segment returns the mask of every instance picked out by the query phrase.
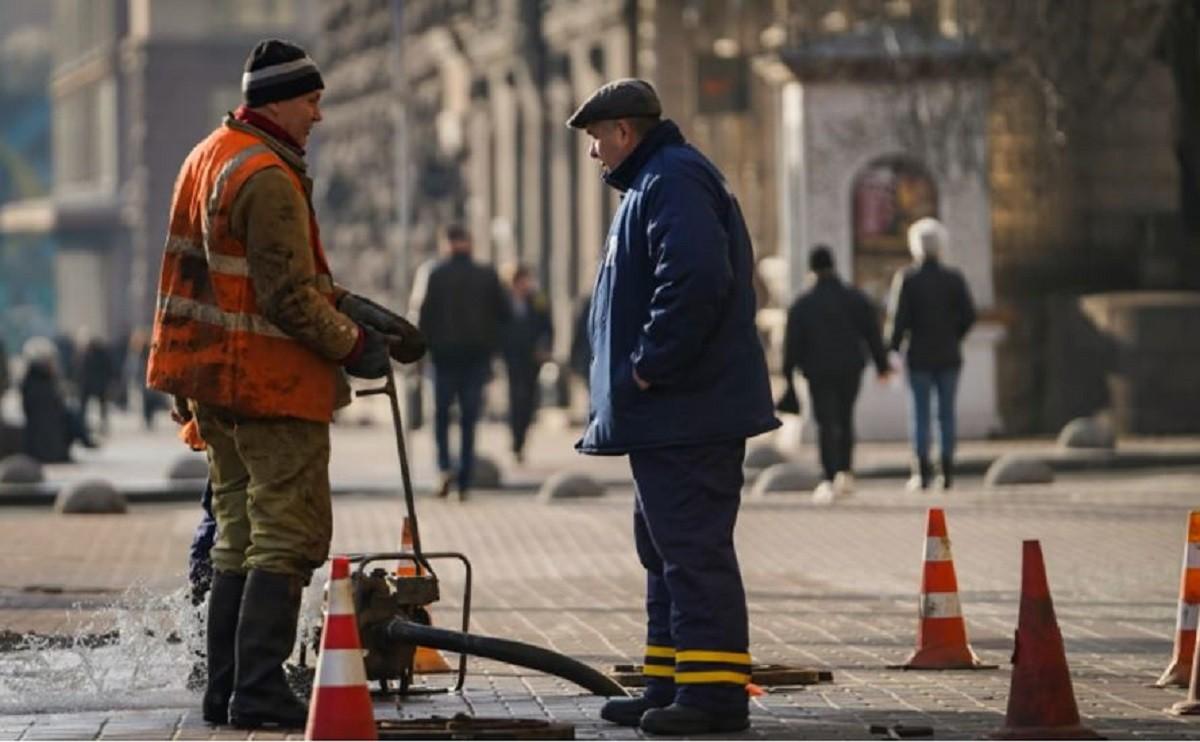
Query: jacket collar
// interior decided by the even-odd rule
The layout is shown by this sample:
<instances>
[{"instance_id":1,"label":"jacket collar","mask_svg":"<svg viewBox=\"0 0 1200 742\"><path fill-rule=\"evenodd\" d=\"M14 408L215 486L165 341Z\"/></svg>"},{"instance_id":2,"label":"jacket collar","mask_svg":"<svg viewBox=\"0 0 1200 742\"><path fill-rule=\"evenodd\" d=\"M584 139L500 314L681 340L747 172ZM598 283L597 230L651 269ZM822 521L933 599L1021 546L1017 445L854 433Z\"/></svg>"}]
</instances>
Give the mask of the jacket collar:
<instances>
[{"instance_id":1,"label":"jacket collar","mask_svg":"<svg viewBox=\"0 0 1200 742\"><path fill-rule=\"evenodd\" d=\"M301 178L310 189L312 183L307 177L307 166L302 153L272 135L268 132L248 122L240 120L231 112L225 118L224 125L229 128L249 134L263 141L272 151L283 159Z\"/></svg>"},{"instance_id":2,"label":"jacket collar","mask_svg":"<svg viewBox=\"0 0 1200 742\"><path fill-rule=\"evenodd\" d=\"M660 148L670 145L684 145L686 141L676 124L671 119L662 121L649 131L630 154L614 169L604 174L603 179L609 185L622 192L628 191L639 173L648 161Z\"/></svg>"}]
</instances>

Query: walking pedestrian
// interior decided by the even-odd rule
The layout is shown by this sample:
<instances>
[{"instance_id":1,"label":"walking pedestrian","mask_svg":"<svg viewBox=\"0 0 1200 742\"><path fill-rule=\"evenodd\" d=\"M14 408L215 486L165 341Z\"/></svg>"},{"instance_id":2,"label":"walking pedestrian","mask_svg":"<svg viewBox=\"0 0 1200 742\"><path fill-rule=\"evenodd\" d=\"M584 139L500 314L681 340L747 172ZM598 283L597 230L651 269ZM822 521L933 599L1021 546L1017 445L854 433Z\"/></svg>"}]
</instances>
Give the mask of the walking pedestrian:
<instances>
[{"instance_id":1,"label":"walking pedestrian","mask_svg":"<svg viewBox=\"0 0 1200 742\"><path fill-rule=\"evenodd\" d=\"M936 394L940 439L941 485L948 490L953 484L956 437L956 393L963 360L960 345L976 318L971 294L961 273L943 263L948 247L948 232L938 220L928 217L917 221L908 229L908 241L914 264L896 273L889 303L888 346L896 352L906 343L906 368L910 393L910 429L915 457L914 474L909 483L910 489L927 489L933 482L933 469L930 457L930 396Z\"/></svg>"},{"instance_id":2,"label":"walking pedestrian","mask_svg":"<svg viewBox=\"0 0 1200 742\"><path fill-rule=\"evenodd\" d=\"M362 378L378 378L388 373L389 353L419 341L419 333L400 317L334 284L319 237L304 156L310 130L322 119L320 101L324 84L317 66L302 48L284 40L262 40L249 54L242 77L243 104L189 153L176 180L147 373L147 386L173 396L177 422L194 421L207 449L218 535L210 552L214 569L206 625L208 670L202 710L205 721L248 729L264 726L299 728L306 722L307 706L290 691L282 667L295 645L302 590L328 555L332 529L329 477L329 426L334 410L351 400L343 371Z\"/></svg>"},{"instance_id":3,"label":"walking pedestrian","mask_svg":"<svg viewBox=\"0 0 1200 742\"><path fill-rule=\"evenodd\" d=\"M81 420L87 425L90 402L94 400L99 408L100 430L105 435L108 431L108 410L109 396L116 374L116 369L108 347L102 339L84 331L81 335L80 349L79 353L77 386L79 391L79 400L78 413Z\"/></svg>"},{"instance_id":4,"label":"walking pedestrian","mask_svg":"<svg viewBox=\"0 0 1200 742\"><path fill-rule=\"evenodd\" d=\"M569 118L568 125L588 133L591 157L600 161L603 180L623 195L608 234L591 301L589 328L593 359L590 375L591 417L577 448L585 454L628 455L635 484L634 533L638 555L647 575L646 692L638 698L609 701L600 712L603 719L655 734L733 733L749 726L746 686L750 679L746 599L733 541L742 485L745 438L779 427L773 412L766 364L754 325L753 248L737 201L717 168L685 140L676 123L661 118L661 104L652 86L643 80L625 79L604 84Z\"/></svg>"},{"instance_id":5,"label":"walking pedestrian","mask_svg":"<svg viewBox=\"0 0 1200 742\"><path fill-rule=\"evenodd\" d=\"M872 359L880 381L886 381L890 373L875 307L865 293L844 283L836 272L832 253L827 246L819 245L809 253L809 267L815 279L810 287L797 297L788 310L783 357L783 372L790 385L793 371L799 371L806 379L818 431L820 457L824 478L813 493L813 502L828 503L836 497L849 495L853 489L852 459L854 443L854 409L867 356Z\"/></svg>"},{"instance_id":6,"label":"walking pedestrian","mask_svg":"<svg viewBox=\"0 0 1200 742\"><path fill-rule=\"evenodd\" d=\"M539 375L542 365L550 359L553 340L553 328L548 304L544 295L537 291L531 271L527 266L519 265L513 271L510 281L511 320L504 326L502 333L503 354L507 371L511 449L515 461L519 464L524 462L523 454L527 433L537 408Z\"/></svg>"},{"instance_id":7,"label":"walking pedestrian","mask_svg":"<svg viewBox=\"0 0 1200 742\"><path fill-rule=\"evenodd\" d=\"M491 361L498 348L501 328L511 316L509 302L494 269L475 262L472 257L473 244L469 232L461 225L449 225L444 232L448 254L430 270L419 316L419 326L428 341L434 374L435 417L434 421L438 468L441 474L438 496L446 497L456 482L459 499L465 499L471 484L474 460L475 428L482 410L484 386L491 376ZM457 401L461 440L457 469L453 466L449 446L450 409Z\"/></svg>"},{"instance_id":8,"label":"walking pedestrian","mask_svg":"<svg viewBox=\"0 0 1200 742\"><path fill-rule=\"evenodd\" d=\"M20 388L25 427L24 432L26 454L43 463L59 463L71 461L70 448L75 441L88 448L94 448L95 444L88 435L77 414L67 405L62 388L62 379L58 369L58 354L54 343L46 338L34 337L26 341L23 351L25 371Z\"/></svg>"}]
</instances>

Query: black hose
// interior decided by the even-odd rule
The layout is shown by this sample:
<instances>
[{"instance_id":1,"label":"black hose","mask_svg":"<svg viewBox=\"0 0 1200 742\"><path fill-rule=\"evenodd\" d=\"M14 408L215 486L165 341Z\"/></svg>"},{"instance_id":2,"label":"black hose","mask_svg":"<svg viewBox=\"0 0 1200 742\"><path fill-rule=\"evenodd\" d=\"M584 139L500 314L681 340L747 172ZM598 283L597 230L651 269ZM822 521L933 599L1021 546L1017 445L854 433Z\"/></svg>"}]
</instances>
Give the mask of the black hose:
<instances>
[{"instance_id":1,"label":"black hose","mask_svg":"<svg viewBox=\"0 0 1200 742\"><path fill-rule=\"evenodd\" d=\"M464 633L419 624L400 618L394 618L384 630L388 640L492 659L558 676L571 681L599 696L627 696L625 689L610 678L584 663L550 650L516 641Z\"/></svg>"}]
</instances>

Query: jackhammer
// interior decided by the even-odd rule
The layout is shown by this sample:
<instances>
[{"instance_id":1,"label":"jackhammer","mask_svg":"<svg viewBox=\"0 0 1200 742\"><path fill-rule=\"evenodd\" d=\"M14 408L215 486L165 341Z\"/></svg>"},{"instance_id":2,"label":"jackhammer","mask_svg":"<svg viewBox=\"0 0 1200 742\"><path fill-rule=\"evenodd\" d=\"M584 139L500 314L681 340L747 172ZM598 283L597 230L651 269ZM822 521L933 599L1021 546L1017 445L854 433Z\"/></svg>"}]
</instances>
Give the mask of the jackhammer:
<instances>
[{"instance_id":1,"label":"jackhammer","mask_svg":"<svg viewBox=\"0 0 1200 742\"><path fill-rule=\"evenodd\" d=\"M401 470L404 498L411 535L411 551L360 553L347 555L356 567L351 573L352 592L368 680L377 681L385 693L395 682L400 696L419 691L412 686L417 646L454 652L460 654L455 685L443 690L460 692L464 685L468 655L493 659L565 678L595 694L605 696L626 696L628 692L611 678L581 662L550 650L516 641L472 634L469 627L473 570L469 559L462 552L425 552L422 545L394 374L390 366L383 386L355 391L358 397L385 394L389 400ZM426 606L440 599L439 581L433 561L458 560L464 571L461 631L433 628ZM380 561L405 561L415 566L414 575L396 575L381 567L367 568ZM319 652L319 635L313 646Z\"/></svg>"}]
</instances>

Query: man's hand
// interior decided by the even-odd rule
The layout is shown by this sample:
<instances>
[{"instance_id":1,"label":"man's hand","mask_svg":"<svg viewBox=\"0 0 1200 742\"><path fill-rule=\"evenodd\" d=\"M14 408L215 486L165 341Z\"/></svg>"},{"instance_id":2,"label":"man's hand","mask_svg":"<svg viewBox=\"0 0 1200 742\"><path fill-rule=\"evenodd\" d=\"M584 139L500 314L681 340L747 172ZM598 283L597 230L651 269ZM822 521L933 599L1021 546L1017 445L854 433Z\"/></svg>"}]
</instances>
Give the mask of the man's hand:
<instances>
[{"instance_id":1,"label":"man's hand","mask_svg":"<svg viewBox=\"0 0 1200 742\"><path fill-rule=\"evenodd\" d=\"M387 344L391 357L402 363L412 363L421 359L426 351L426 344L423 336L419 329L401 316L370 300L357 294L346 293L338 303L337 308L360 325L371 328L387 336Z\"/></svg>"},{"instance_id":2,"label":"man's hand","mask_svg":"<svg viewBox=\"0 0 1200 742\"><path fill-rule=\"evenodd\" d=\"M645 391L650 388L651 384L640 377L637 373L635 368L632 372L633 378L635 382L640 390Z\"/></svg>"},{"instance_id":3,"label":"man's hand","mask_svg":"<svg viewBox=\"0 0 1200 742\"><path fill-rule=\"evenodd\" d=\"M363 336L362 348L342 363L347 373L358 378L369 379L376 379L385 376L388 372L390 364L387 339L379 332L367 325L360 325Z\"/></svg>"}]
</instances>

